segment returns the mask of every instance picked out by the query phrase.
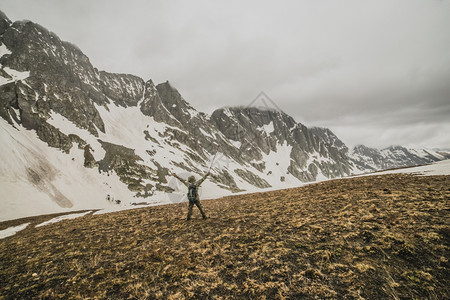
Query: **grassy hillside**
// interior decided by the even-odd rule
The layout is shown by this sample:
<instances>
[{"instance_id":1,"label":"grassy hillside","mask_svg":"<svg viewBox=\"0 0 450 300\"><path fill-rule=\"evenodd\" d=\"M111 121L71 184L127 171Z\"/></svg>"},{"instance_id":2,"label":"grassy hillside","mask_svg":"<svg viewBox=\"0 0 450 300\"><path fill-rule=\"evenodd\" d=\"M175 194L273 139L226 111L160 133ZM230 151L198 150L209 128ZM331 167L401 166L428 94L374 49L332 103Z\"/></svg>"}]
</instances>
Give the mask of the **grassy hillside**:
<instances>
[{"instance_id":1,"label":"grassy hillside","mask_svg":"<svg viewBox=\"0 0 450 300\"><path fill-rule=\"evenodd\" d=\"M198 299L285 299L332 299L336 298L357 299L450 299L449 245L450 227L450 176L418 177L410 175L384 175L330 181L294 189L230 197L202 202L210 218L204 222L195 208L193 221L184 221L188 206L184 204L139 209L103 215L90 215L37 228L31 226L14 236L0 240L0 299L72 298L133 299L182 299L194 297Z\"/></svg>"}]
</instances>

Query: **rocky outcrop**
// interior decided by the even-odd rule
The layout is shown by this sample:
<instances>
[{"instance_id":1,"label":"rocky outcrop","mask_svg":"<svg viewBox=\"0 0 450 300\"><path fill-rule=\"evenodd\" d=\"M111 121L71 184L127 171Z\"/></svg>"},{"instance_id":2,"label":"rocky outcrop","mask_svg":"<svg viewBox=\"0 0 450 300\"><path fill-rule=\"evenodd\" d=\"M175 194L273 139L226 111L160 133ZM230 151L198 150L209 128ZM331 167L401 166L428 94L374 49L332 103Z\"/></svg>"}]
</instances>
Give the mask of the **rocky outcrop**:
<instances>
[{"instance_id":1,"label":"rocky outcrop","mask_svg":"<svg viewBox=\"0 0 450 300\"><path fill-rule=\"evenodd\" d=\"M1 85L0 102L0 116L13 126L13 118L15 122L19 122L20 115L16 92L16 87L15 83L9 83L2 86Z\"/></svg>"},{"instance_id":2,"label":"rocky outcrop","mask_svg":"<svg viewBox=\"0 0 450 300\"><path fill-rule=\"evenodd\" d=\"M130 191L137 192L141 192L146 191L146 186L143 182L143 179L152 179L153 170L146 166L141 164L142 158L136 155L134 150L126 147L102 141L100 141L101 144L106 153L103 159L98 162L99 167L99 171L109 173L107 172L114 171L119 176L121 181L127 185Z\"/></svg>"}]
</instances>

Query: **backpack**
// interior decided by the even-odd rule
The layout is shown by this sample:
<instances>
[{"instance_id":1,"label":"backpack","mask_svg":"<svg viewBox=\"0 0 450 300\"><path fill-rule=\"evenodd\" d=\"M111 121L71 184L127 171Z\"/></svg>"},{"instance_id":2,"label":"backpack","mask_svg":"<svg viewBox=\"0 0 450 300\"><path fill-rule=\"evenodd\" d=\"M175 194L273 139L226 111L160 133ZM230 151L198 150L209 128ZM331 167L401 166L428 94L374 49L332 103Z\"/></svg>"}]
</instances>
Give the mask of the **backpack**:
<instances>
[{"instance_id":1,"label":"backpack","mask_svg":"<svg viewBox=\"0 0 450 300\"><path fill-rule=\"evenodd\" d=\"M188 191L187 196L189 201L191 202L195 202L197 199L197 188L196 184L190 184L188 188Z\"/></svg>"}]
</instances>

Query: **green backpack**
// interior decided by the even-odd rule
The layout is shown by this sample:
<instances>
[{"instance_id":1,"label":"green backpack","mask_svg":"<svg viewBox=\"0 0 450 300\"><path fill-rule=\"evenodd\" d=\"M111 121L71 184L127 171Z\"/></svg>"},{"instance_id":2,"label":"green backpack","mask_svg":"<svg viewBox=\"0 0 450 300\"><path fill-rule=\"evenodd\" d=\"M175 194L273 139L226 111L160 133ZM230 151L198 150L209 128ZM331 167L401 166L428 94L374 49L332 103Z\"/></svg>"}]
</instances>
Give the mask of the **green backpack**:
<instances>
[{"instance_id":1,"label":"green backpack","mask_svg":"<svg viewBox=\"0 0 450 300\"><path fill-rule=\"evenodd\" d=\"M188 191L187 196L189 201L191 202L195 202L197 199L197 188L196 184L190 184L188 188Z\"/></svg>"}]
</instances>

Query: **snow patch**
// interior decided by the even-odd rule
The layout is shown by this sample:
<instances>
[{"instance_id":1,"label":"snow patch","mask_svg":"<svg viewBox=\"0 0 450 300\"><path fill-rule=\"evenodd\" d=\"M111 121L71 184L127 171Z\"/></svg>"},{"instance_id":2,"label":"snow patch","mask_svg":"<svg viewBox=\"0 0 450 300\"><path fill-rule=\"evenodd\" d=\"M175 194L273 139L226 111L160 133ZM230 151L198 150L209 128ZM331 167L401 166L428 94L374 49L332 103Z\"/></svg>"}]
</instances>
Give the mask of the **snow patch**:
<instances>
[{"instance_id":1,"label":"snow patch","mask_svg":"<svg viewBox=\"0 0 450 300\"><path fill-rule=\"evenodd\" d=\"M6 228L8 229L2 230L0 232L0 239L3 239L7 237L15 235L16 233L25 229L30 223L26 223L24 224L12 227Z\"/></svg>"},{"instance_id":2,"label":"snow patch","mask_svg":"<svg viewBox=\"0 0 450 300\"><path fill-rule=\"evenodd\" d=\"M92 213L92 211L87 211L87 212L71 214L59 216L54 218L50 220L37 225L35 226L38 227L39 227L55 223L65 220L73 219L84 216L90 213Z\"/></svg>"},{"instance_id":3,"label":"snow patch","mask_svg":"<svg viewBox=\"0 0 450 300\"><path fill-rule=\"evenodd\" d=\"M384 171L382 172L376 172L369 174L362 175L364 176L369 175L373 175L396 174L413 174L425 176L433 176L446 175L450 175L450 160L444 160L438 162L427 165L416 167L400 169Z\"/></svg>"},{"instance_id":4,"label":"snow patch","mask_svg":"<svg viewBox=\"0 0 450 300\"><path fill-rule=\"evenodd\" d=\"M197 116L199 114L197 110L196 110L192 107L189 106L188 109L187 108L189 114L191 118L193 118Z\"/></svg>"},{"instance_id":5,"label":"snow patch","mask_svg":"<svg viewBox=\"0 0 450 300\"><path fill-rule=\"evenodd\" d=\"M234 116L231 112L229 108L224 108L223 111L226 116L231 119L235 118L234 117Z\"/></svg>"},{"instance_id":6,"label":"snow patch","mask_svg":"<svg viewBox=\"0 0 450 300\"><path fill-rule=\"evenodd\" d=\"M242 144L240 141L228 140L233 146L239 149L240 149L240 148Z\"/></svg>"},{"instance_id":7,"label":"snow patch","mask_svg":"<svg viewBox=\"0 0 450 300\"><path fill-rule=\"evenodd\" d=\"M96 161L103 159L106 152L102 147L97 138L90 133L87 129L83 129L78 127L73 123L63 116L51 110L50 115L50 119L47 120L47 123L57 128L66 135L73 134L78 136L82 139L88 144L89 144L92 149L92 153Z\"/></svg>"},{"instance_id":8,"label":"snow patch","mask_svg":"<svg viewBox=\"0 0 450 300\"><path fill-rule=\"evenodd\" d=\"M199 128L201 132L204 136L207 136L214 139L214 137L210 134L205 131L201 128Z\"/></svg>"},{"instance_id":9,"label":"snow patch","mask_svg":"<svg viewBox=\"0 0 450 300\"><path fill-rule=\"evenodd\" d=\"M306 164L306 168L308 168L310 164L317 164L328 163L332 164L335 163L334 160L328 157L325 157L321 155L321 154L317 152L314 152L309 154L309 157Z\"/></svg>"},{"instance_id":10,"label":"snow patch","mask_svg":"<svg viewBox=\"0 0 450 300\"><path fill-rule=\"evenodd\" d=\"M287 171L291 162L290 155L293 147L288 145L286 141L282 144L277 144L277 148L276 151L272 151L268 154L263 154L263 158L259 161L251 161L256 164L261 163L265 163L265 168L260 176L262 178L266 180L271 186L275 188L279 188L297 186L303 183Z\"/></svg>"},{"instance_id":11,"label":"snow patch","mask_svg":"<svg viewBox=\"0 0 450 300\"><path fill-rule=\"evenodd\" d=\"M274 132L275 128L274 130L274 125L272 120L269 124L264 125L261 127L260 128L267 133L271 133Z\"/></svg>"},{"instance_id":12,"label":"snow patch","mask_svg":"<svg viewBox=\"0 0 450 300\"><path fill-rule=\"evenodd\" d=\"M5 55L13 53L5 46L7 45L1 44L0 45L0 57L3 57Z\"/></svg>"},{"instance_id":13,"label":"snow patch","mask_svg":"<svg viewBox=\"0 0 450 300\"><path fill-rule=\"evenodd\" d=\"M5 72L10 76L10 78L6 78L2 76L0 76L0 85L8 84L9 83L14 82L28 78L30 76L30 72L29 71L25 71L23 72L8 68L9 67L4 67L3 70Z\"/></svg>"}]
</instances>

